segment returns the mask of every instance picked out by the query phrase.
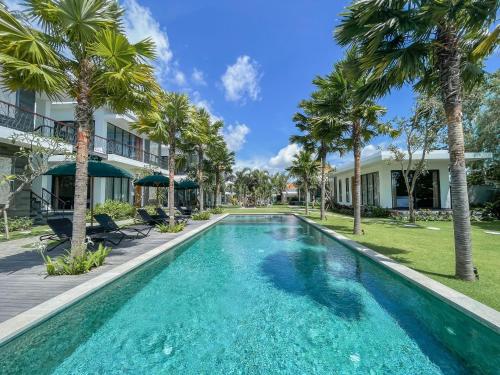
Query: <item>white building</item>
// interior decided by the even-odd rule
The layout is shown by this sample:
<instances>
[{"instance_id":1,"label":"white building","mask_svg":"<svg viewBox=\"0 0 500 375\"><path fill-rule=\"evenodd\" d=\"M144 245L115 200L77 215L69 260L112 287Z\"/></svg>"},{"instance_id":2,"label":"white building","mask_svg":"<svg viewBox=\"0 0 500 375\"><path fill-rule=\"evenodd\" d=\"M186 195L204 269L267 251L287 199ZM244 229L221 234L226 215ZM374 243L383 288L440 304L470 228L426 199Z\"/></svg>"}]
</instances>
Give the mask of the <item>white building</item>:
<instances>
[{"instance_id":1,"label":"white building","mask_svg":"<svg viewBox=\"0 0 500 375\"><path fill-rule=\"evenodd\" d=\"M367 206L377 206L392 209L408 209L408 196L401 170L401 164L393 159L393 154L389 151L379 151L361 160L361 204ZM415 208L438 209L451 209L449 165L449 155L447 150L436 150L430 152L426 158L427 172L419 177L415 190ZM354 162L338 167L331 175L330 181L336 202L343 205L352 205L352 188L354 172ZM492 153L465 153L466 161L473 161L487 159L492 157ZM420 155L414 155L416 161Z\"/></svg>"},{"instance_id":2,"label":"white building","mask_svg":"<svg viewBox=\"0 0 500 375\"><path fill-rule=\"evenodd\" d=\"M13 134L21 132L37 132L48 135L57 135L67 140L70 148L74 146L76 131L74 113L75 101L52 101L45 96L26 91L10 92L0 91L0 174L14 174L23 167L22 163L14 157L17 147L12 145L11 138ZM89 154L102 158L104 162L116 165L136 175L146 168L167 174L167 148L149 140L146 136L137 133L129 127L136 119L133 114L118 115L105 108L98 108L94 114L94 125ZM74 176L44 176L34 181L30 188L18 195L11 206L10 214L26 216L32 213L32 201L37 199L49 202L52 209L72 209L74 198ZM127 178L94 178L94 204L101 203L108 199L127 201L132 203L140 198L142 205L155 198L154 189L134 187L131 180ZM176 179L185 177L185 171L179 170ZM5 197L5 192L0 191L0 205ZM61 162L56 157L53 161L54 165ZM187 197L183 193L181 198ZM187 205L188 201L181 204Z\"/></svg>"}]
</instances>

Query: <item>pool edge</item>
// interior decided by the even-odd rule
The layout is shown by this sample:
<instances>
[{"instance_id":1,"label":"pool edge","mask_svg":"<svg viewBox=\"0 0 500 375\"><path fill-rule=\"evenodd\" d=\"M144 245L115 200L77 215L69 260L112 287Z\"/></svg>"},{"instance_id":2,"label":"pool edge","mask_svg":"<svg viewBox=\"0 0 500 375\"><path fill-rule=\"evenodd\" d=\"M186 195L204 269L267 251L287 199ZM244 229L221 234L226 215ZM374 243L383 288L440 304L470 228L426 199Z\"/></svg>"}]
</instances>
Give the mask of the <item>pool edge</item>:
<instances>
[{"instance_id":1,"label":"pool edge","mask_svg":"<svg viewBox=\"0 0 500 375\"><path fill-rule=\"evenodd\" d=\"M223 214L168 242L154 248L118 266L64 292L48 300L5 321L0 323L0 347L13 339L72 305L84 298L162 254L166 252L211 227L231 214Z\"/></svg>"},{"instance_id":2,"label":"pool edge","mask_svg":"<svg viewBox=\"0 0 500 375\"><path fill-rule=\"evenodd\" d=\"M500 312L439 282L392 259L352 240L305 217L298 214L292 213L290 214L307 223L351 249L367 257L381 266L394 272L405 279L429 292L444 302L456 308L467 315L491 329L500 335Z\"/></svg>"}]
</instances>

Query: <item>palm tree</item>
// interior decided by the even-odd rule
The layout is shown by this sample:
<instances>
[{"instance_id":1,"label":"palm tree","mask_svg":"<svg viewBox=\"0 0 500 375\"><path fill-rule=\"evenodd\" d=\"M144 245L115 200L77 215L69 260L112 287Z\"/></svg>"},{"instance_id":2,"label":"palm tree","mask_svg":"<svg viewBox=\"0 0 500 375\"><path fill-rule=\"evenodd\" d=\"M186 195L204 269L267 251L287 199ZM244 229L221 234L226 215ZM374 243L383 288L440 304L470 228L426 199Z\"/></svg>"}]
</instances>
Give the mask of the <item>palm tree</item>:
<instances>
[{"instance_id":1,"label":"palm tree","mask_svg":"<svg viewBox=\"0 0 500 375\"><path fill-rule=\"evenodd\" d=\"M310 187L316 183L318 174L320 170L320 165L316 159L311 151L307 150L302 150L293 158L292 164L287 170L290 174L298 179L300 184L303 186L305 193L305 214L308 215L309 213L308 207L309 205L309 191Z\"/></svg>"},{"instance_id":2,"label":"palm tree","mask_svg":"<svg viewBox=\"0 0 500 375\"><path fill-rule=\"evenodd\" d=\"M249 175L251 171L249 168L243 168L242 170L236 171L235 176L235 180L234 184L238 195L238 200L242 206L245 206L247 201L247 195L249 183L248 184Z\"/></svg>"},{"instance_id":3,"label":"palm tree","mask_svg":"<svg viewBox=\"0 0 500 375\"><path fill-rule=\"evenodd\" d=\"M453 214L456 260L456 278L471 281L475 279L472 260L471 230L467 188L462 113L462 96L465 89L469 89L483 75L482 65L485 57L492 53L497 44L500 33L499 24L490 33L489 28L495 22L498 9L498 1L412 1L408 0L383 2L374 0L352 3L344 14L340 25L336 30L336 40L343 45L352 45L359 49L359 67L369 74L369 80L364 90L365 95L384 95L392 87L400 87L406 83L413 83L415 89L430 92L440 92L447 120L450 158L451 192L453 203Z\"/></svg>"},{"instance_id":4,"label":"palm tree","mask_svg":"<svg viewBox=\"0 0 500 375\"><path fill-rule=\"evenodd\" d=\"M207 157L210 163L212 169L214 173L215 181L215 207L217 207L221 202L220 192L221 188L222 179L225 174L232 172L232 167L235 162L235 153L228 150L227 146L223 138L219 137L218 141L215 142L210 145L207 150Z\"/></svg>"},{"instance_id":5,"label":"palm tree","mask_svg":"<svg viewBox=\"0 0 500 375\"><path fill-rule=\"evenodd\" d=\"M78 256L85 250L85 222L87 199L87 170L89 143L94 110L105 105L120 114L128 110L141 111L150 107L151 97L157 90L153 69L147 62L154 57L154 46L149 38L132 45L121 30L121 18L123 11L114 0L46 0L25 2L25 12L42 30L36 29L13 16L4 6L0 4L0 63L2 67L1 77L4 85L12 91L20 89L46 93L53 97L60 94L69 96L76 101L75 116L77 125L75 191L72 242L72 256Z\"/></svg>"},{"instance_id":6,"label":"palm tree","mask_svg":"<svg viewBox=\"0 0 500 375\"><path fill-rule=\"evenodd\" d=\"M320 220L326 219L325 211L326 191L326 171L328 167L326 160L329 153L338 152L342 155L344 152L345 146L342 138L343 128L339 121L338 117L334 116L330 113L326 114L319 110L324 108L324 95L322 91L313 92L311 100L303 100L299 105L303 113L298 112L294 115L293 119L298 129L303 134L297 135L291 135L290 142L299 143L312 152L316 152L321 165L321 177L320 179L321 193Z\"/></svg>"},{"instance_id":7,"label":"palm tree","mask_svg":"<svg viewBox=\"0 0 500 375\"><path fill-rule=\"evenodd\" d=\"M157 98L158 104L156 110L144 114L139 118L138 122L131 127L141 133L147 134L150 139L161 144L167 144L169 149L168 167L169 169L169 189L168 194L169 224L172 228L175 224L175 200L174 182L175 174L177 145L181 140L182 134L192 117L192 108L186 95L177 93L168 93L162 90Z\"/></svg>"},{"instance_id":8,"label":"palm tree","mask_svg":"<svg viewBox=\"0 0 500 375\"><path fill-rule=\"evenodd\" d=\"M289 177L287 173L281 172L277 172L271 177L271 181L273 188L275 194L280 195L281 195L281 203L286 203L286 192L288 185Z\"/></svg>"},{"instance_id":9,"label":"palm tree","mask_svg":"<svg viewBox=\"0 0 500 375\"><path fill-rule=\"evenodd\" d=\"M337 130L344 131L344 139L342 143L349 149L353 151L354 159L354 172L352 202L354 217L353 234L361 235L361 153L363 146L375 136L389 132L388 126L380 123L379 119L385 112L385 108L378 105L372 100L361 97L358 90L365 84L366 78L356 72L351 72L351 62L355 58L351 50L345 59L335 64L334 71L325 77L317 77L313 83L320 89L316 99L316 107L320 113L319 117L327 121L337 122Z\"/></svg>"},{"instance_id":10,"label":"palm tree","mask_svg":"<svg viewBox=\"0 0 500 375\"><path fill-rule=\"evenodd\" d=\"M210 114L205 108L198 108L195 111L191 125L186 129L185 136L185 140L187 149L196 153L198 158L197 163L197 169L196 176L199 187L199 199L200 211L204 211L204 182L203 169L206 149L214 142L216 142L219 136L219 131L223 126L223 121L212 121Z\"/></svg>"}]
</instances>

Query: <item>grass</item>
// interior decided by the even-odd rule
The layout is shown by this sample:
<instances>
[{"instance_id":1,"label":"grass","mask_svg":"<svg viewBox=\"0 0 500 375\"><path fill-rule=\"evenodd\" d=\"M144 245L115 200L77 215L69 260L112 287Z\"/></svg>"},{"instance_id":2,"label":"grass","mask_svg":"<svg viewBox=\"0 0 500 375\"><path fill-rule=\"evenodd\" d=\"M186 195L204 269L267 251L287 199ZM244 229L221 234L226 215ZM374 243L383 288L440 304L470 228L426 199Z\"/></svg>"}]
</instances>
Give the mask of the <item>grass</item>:
<instances>
[{"instance_id":1,"label":"grass","mask_svg":"<svg viewBox=\"0 0 500 375\"><path fill-rule=\"evenodd\" d=\"M51 231L47 225L42 225L40 226L34 226L30 229L28 230L14 231L9 233L9 240L5 239L5 234L4 232L0 233L0 243L8 241L18 239L36 236L38 236L49 233Z\"/></svg>"},{"instance_id":2,"label":"grass","mask_svg":"<svg viewBox=\"0 0 500 375\"><path fill-rule=\"evenodd\" d=\"M500 231L500 221L482 222L472 222L473 260L479 271L480 280L475 282L466 282L458 280L454 276L455 260L453 242L453 227L452 222L417 222L417 228L406 227L401 223L396 223L389 219L366 218L362 220L365 234L356 236L352 234L352 217L328 212L326 221L319 221L319 210L312 210L309 216L313 220L387 256L475 299L500 311L500 255L499 236L485 233L486 230ZM224 212L235 213L289 213L295 211L303 214L304 210L298 207L292 209L286 206L275 206L273 207L247 209L235 208L227 208ZM426 227L440 228L432 231Z\"/></svg>"}]
</instances>

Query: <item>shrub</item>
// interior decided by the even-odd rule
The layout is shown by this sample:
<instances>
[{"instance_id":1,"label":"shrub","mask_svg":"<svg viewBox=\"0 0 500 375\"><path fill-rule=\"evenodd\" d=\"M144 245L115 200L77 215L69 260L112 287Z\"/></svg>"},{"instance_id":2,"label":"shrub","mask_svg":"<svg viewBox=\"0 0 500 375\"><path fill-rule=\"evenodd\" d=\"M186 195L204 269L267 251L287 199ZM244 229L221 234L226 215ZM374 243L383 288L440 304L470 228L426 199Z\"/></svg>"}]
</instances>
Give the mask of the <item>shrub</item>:
<instances>
[{"instance_id":1,"label":"shrub","mask_svg":"<svg viewBox=\"0 0 500 375\"><path fill-rule=\"evenodd\" d=\"M210 213L215 214L222 214L224 211L222 207L216 207L211 209L210 208Z\"/></svg>"},{"instance_id":2,"label":"shrub","mask_svg":"<svg viewBox=\"0 0 500 375\"><path fill-rule=\"evenodd\" d=\"M17 217L13 218L8 218L8 223L9 231L29 230L32 228L33 224L33 219L32 219L28 217ZM0 222L0 231L5 231L5 227L3 219L1 219Z\"/></svg>"},{"instance_id":3,"label":"shrub","mask_svg":"<svg viewBox=\"0 0 500 375\"><path fill-rule=\"evenodd\" d=\"M427 209L420 209L415 211L415 216L417 221L448 221L452 220L452 212L447 210L445 211L434 211ZM409 212L392 211L390 215L392 219L403 221L408 221L409 217Z\"/></svg>"},{"instance_id":4,"label":"shrub","mask_svg":"<svg viewBox=\"0 0 500 375\"><path fill-rule=\"evenodd\" d=\"M391 211L385 208L380 207L376 206L361 206L361 216L366 217L383 218L391 216ZM332 211L351 216L355 213L352 206L348 206L337 204L335 204Z\"/></svg>"},{"instance_id":5,"label":"shrub","mask_svg":"<svg viewBox=\"0 0 500 375\"><path fill-rule=\"evenodd\" d=\"M95 215L96 214L107 214L111 216L115 220L122 220L132 218L134 217L136 212L135 207L131 204L127 202L118 201L114 200L107 200L102 204L97 204L93 211ZM87 212L87 220L90 220L90 209Z\"/></svg>"},{"instance_id":6,"label":"shrub","mask_svg":"<svg viewBox=\"0 0 500 375\"><path fill-rule=\"evenodd\" d=\"M107 247L100 243L97 250L93 252L87 250L80 256L72 258L69 251L68 252L55 258L52 258L47 255L42 254L48 275L76 275L89 272L92 268L101 266L111 251L111 248Z\"/></svg>"},{"instance_id":7,"label":"shrub","mask_svg":"<svg viewBox=\"0 0 500 375\"><path fill-rule=\"evenodd\" d=\"M157 230L161 233L177 233L181 231L186 227L186 223L178 223L171 227L167 224L158 224L156 227Z\"/></svg>"},{"instance_id":8,"label":"shrub","mask_svg":"<svg viewBox=\"0 0 500 375\"><path fill-rule=\"evenodd\" d=\"M192 215L192 220L198 220L196 221L203 220L209 220L211 217L211 213L208 211L203 211Z\"/></svg>"},{"instance_id":9,"label":"shrub","mask_svg":"<svg viewBox=\"0 0 500 375\"><path fill-rule=\"evenodd\" d=\"M157 215L156 208L159 206L153 205L147 205L142 208L145 209L149 215Z\"/></svg>"}]
</instances>

